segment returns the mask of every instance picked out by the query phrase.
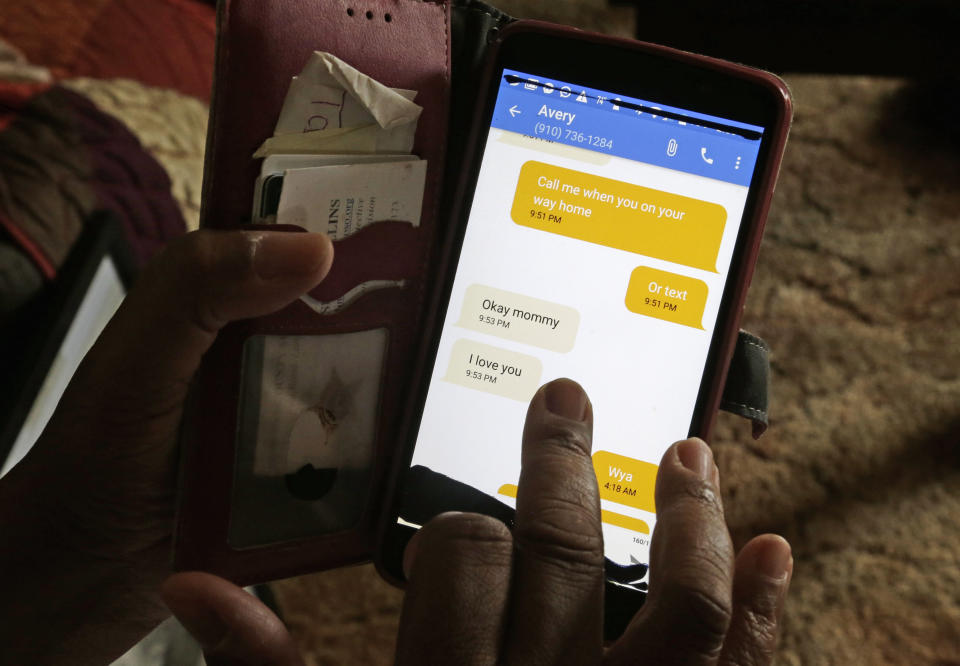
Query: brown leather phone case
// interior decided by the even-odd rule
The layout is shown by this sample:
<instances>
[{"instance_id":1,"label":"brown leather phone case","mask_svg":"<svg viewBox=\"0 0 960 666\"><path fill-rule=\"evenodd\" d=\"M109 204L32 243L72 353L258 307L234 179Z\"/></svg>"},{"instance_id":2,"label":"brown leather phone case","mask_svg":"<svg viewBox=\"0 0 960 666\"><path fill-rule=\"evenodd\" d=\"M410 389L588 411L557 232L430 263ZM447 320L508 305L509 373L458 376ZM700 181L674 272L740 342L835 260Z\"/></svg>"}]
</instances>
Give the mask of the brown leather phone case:
<instances>
[{"instance_id":1,"label":"brown leather phone case","mask_svg":"<svg viewBox=\"0 0 960 666\"><path fill-rule=\"evenodd\" d=\"M423 108L412 152L428 162L420 225L385 223L373 225L335 245L336 260L330 275L312 295L321 300L333 300L361 282L384 279L405 280L404 288L373 291L335 314L319 316L299 301L271 316L227 325L205 357L196 379L182 434L182 472L174 558L175 568L212 571L242 584L355 562L370 558L385 479L393 454L392 430L404 401L407 377L418 337L438 212L446 146L450 81L449 10L447 3L415 0L313 0L297 2L278 0L224 0L219 7L217 59L203 191L202 227L223 229L238 228L249 222L249 212L260 163L251 157L261 142L272 134L288 85L314 51L328 51L388 86L419 91L415 100ZM353 524L332 533L317 533L235 548L229 536L236 470L244 346L253 335L324 336L361 331L385 331L387 341L378 400L373 463L362 483L369 489Z\"/></svg>"}]
</instances>

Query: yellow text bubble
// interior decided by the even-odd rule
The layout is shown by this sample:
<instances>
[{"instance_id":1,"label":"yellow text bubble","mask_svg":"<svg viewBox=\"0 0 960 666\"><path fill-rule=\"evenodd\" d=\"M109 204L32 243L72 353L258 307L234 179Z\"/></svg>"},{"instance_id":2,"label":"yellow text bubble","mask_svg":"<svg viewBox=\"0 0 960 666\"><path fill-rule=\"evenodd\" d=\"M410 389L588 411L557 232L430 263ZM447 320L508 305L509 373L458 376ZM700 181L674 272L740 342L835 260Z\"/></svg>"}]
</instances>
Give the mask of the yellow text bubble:
<instances>
[{"instance_id":1,"label":"yellow text bubble","mask_svg":"<svg viewBox=\"0 0 960 666\"><path fill-rule=\"evenodd\" d=\"M601 499L607 500L653 513L655 512L654 497L655 484L658 466L650 463L605 451L597 451L592 457Z\"/></svg>"},{"instance_id":2,"label":"yellow text bubble","mask_svg":"<svg viewBox=\"0 0 960 666\"><path fill-rule=\"evenodd\" d=\"M605 510L601 510L601 521L605 523L621 527L636 532L644 534L650 534L650 530L648 525L644 520ZM518 487L514 484L503 484L498 490L498 494L515 499L517 496Z\"/></svg>"},{"instance_id":3,"label":"yellow text bubble","mask_svg":"<svg viewBox=\"0 0 960 666\"><path fill-rule=\"evenodd\" d=\"M601 518L602 522L624 528L631 531L649 535L650 529L647 523L640 519L613 512L606 510L601 510Z\"/></svg>"},{"instance_id":4,"label":"yellow text bubble","mask_svg":"<svg viewBox=\"0 0 960 666\"><path fill-rule=\"evenodd\" d=\"M456 325L477 331L558 352L569 352L573 347L579 325L580 315L575 309L550 302L478 284L468 286L465 294L460 319Z\"/></svg>"},{"instance_id":5,"label":"yellow text bubble","mask_svg":"<svg viewBox=\"0 0 960 666\"><path fill-rule=\"evenodd\" d=\"M628 285L625 300L626 308L632 312L703 330L702 317L708 293L708 286L701 280L640 265L632 272Z\"/></svg>"},{"instance_id":6,"label":"yellow text bubble","mask_svg":"<svg viewBox=\"0 0 960 666\"><path fill-rule=\"evenodd\" d=\"M539 386L542 373L542 364L540 360L531 356L465 339L459 339L454 343L445 380L466 387L525 402L531 399Z\"/></svg>"},{"instance_id":7,"label":"yellow text bubble","mask_svg":"<svg viewBox=\"0 0 960 666\"><path fill-rule=\"evenodd\" d=\"M513 221L520 225L701 269L716 272L716 261L727 216L725 208L720 205L535 161L528 161L521 168L511 213Z\"/></svg>"}]
</instances>

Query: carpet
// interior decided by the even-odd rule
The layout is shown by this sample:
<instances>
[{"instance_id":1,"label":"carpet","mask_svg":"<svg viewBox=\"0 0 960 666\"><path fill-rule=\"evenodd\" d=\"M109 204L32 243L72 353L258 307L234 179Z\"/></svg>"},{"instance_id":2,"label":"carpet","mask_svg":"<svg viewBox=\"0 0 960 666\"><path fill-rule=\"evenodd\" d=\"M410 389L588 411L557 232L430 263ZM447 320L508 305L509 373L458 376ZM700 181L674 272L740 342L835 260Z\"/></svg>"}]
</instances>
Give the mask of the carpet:
<instances>
[{"instance_id":1,"label":"carpet","mask_svg":"<svg viewBox=\"0 0 960 666\"><path fill-rule=\"evenodd\" d=\"M949 101L922 87L899 80L788 76L796 102L795 122L743 323L773 346L773 423L759 443L748 438L744 425L724 416L713 442L721 468L728 522L739 542L765 529L783 533L794 545L795 571L778 664L960 664L960 382L960 144L957 133L935 109Z\"/></svg>"}]
</instances>

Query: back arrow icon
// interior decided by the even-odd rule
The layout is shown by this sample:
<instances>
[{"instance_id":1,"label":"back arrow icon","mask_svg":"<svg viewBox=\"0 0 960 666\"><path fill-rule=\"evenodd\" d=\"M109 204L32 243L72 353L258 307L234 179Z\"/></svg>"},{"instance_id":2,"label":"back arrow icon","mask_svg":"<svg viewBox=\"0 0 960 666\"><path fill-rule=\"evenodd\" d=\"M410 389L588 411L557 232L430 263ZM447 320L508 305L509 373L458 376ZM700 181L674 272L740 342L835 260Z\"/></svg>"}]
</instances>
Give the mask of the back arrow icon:
<instances>
[{"instance_id":1,"label":"back arrow icon","mask_svg":"<svg viewBox=\"0 0 960 666\"><path fill-rule=\"evenodd\" d=\"M515 116L521 113L523 113L517 108L516 104L509 109L508 110L512 117L517 117Z\"/></svg>"}]
</instances>

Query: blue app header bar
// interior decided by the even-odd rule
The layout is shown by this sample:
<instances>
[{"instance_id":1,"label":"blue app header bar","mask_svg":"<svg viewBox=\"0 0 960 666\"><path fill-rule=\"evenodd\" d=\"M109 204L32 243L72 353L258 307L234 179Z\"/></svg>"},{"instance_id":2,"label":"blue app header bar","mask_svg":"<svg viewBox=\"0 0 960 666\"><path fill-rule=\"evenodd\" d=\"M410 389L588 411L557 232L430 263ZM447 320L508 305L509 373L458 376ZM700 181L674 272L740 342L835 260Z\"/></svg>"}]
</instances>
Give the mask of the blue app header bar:
<instances>
[{"instance_id":1,"label":"blue app header bar","mask_svg":"<svg viewBox=\"0 0 960 666\"><path fill-rule=\"evenodd\" d=\"M750 184L757 157L763 128L747 124L564 82L546 79L511 70L504 70L491 126L504 130L744 186Z\"/></svg>"}]
</instances>

